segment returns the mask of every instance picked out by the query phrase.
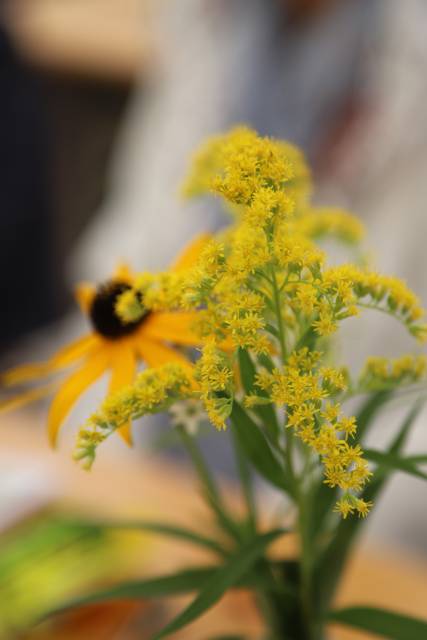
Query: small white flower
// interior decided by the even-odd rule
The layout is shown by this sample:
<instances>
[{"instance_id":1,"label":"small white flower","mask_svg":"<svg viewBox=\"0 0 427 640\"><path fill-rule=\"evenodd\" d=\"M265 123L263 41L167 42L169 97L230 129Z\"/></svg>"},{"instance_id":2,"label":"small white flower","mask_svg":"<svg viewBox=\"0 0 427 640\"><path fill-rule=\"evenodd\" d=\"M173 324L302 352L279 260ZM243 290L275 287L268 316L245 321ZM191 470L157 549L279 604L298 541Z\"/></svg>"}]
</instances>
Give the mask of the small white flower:
<instances>
[{"instance_id":1,"label":"small white flower","mask_svg":"<svg viewBox=\"0 0 427 640\"><path fill-rule=\"evenodd\" d=\"M186 432L192 435L197 435L199 424L208 419L200 400L194 399L188 399L176 403L169 409L172 421L172 425L176 427L180 426L185 428Z\"/></svg>"}]
</instances>

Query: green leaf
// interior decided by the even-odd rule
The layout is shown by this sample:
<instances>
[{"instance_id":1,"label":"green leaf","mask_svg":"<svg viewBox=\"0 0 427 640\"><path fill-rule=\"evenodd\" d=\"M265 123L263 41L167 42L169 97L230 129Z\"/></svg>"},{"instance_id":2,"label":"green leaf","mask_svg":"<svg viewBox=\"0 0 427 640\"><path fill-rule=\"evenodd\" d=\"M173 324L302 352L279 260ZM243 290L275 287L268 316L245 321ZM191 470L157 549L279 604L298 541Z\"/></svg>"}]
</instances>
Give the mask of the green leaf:
<instances>
[{"instance_id":1,"label":"green leaf","mask_svg":"<svg viewBox=\"0 0 427 640\"><path fill-rule=\"evenodd\" d=\"M309 350L313 350L319 337L316 333L314 328L310 325L303 333L299 338L294 347L295 352L303 347L308 347Z\"/></svg>"},{"instance_id":2,"label":"green leaf","mask_svg":"<svg viewBox=\"0 0 427 640\"><path fill-rule=\"evenodd\" d=\"M275 368L275 365L273 361L269 355L265 354L260 354L256 357L260 365L265 368L268 372L272 373Z\"/></svg>"},{"instance_id":3,"label":"green leaf","mask_svg":"<svg viewBox=\"0 0 427 640\"><path fill-rule=\"evenodd\" d=\"M357 429L354 441L360 443L371 427L374 419L387 401L391 399L392 395L390 391L380 391L370 395L360 409L356 417Z\"/></svg>"},{"instance_id":4,"label":"green leaf","mask_svg":"<svg viewBox=\"0 0 427 640\"><path fill-rule=\"evenodd\" d=\"M247 350L239 349L238 353L240 372L243 386L246 393L249 394L253 393L255 389L255 384L256 368ZM280 431L276 413L272 404L268 404L254 407L253 410L261 419L270 435L276 440ZM263 397L267 397L265 393L260 389L256 388L257 395Z\"/></svg>"},{"instance_id":5,"label":"green leaf","mask_svg":"<svg viewBox=\"0 0 427 640\"><path fill-rule=\"evenodd\" d=\"M311 507L308 516L310 519L310 525L307 527L311 536L314 541L323 535L329 523L330 518L332 514L332 509L334 504L337 500L339 495L339 490L337 487L331 488L323 482L323 473L319 481L315 484L312 495L310 499L310 503Z\"/></svg>"},{"instance_id":6,"label":"green leaf","mask_svg":"<svg viewBox=\"0 0 427 640\"><path fill-rule=\"evenodd\" d=\"M281 530L273 530L243 544L234 556L229 558L226 564L219 568L204 587L194 601L152 640L159 640L184 627L199 617L220 600L226 591L234 586L248 573L263 554L268 545L285 532Z\"/></svg>"},{"instance_id":7,"label":"green leaf","mask_svg":"<svg viewBox=\"0 0 427 640\"><path fill-rule=\"evenodd\" d=\"M262 431L258 426L239 404L236 400L233 405L233 410L231 416L231 423L236 433L243 450L259 474L273 485L287 492L291 491L289 485L286 479L286 474L285 470L279 462L272 450L265 436Z\"/></svg>"},{"instance_id":8,"label":"green leaf","mask_svg":"<svg viewBox=\"0 0 427 640\"><path fill-rule=\"evenodd\" d=\"M315 574L316 601L320 611L328 606L333 596L352 545L360 529L361 523L365 520L355 517L340 520L333 535L317 563ZM404 446L410 429L421 409L421 405L418 401L407 415L390 446L387 453L394 455L398 455ZM392 471L380 465L363 492L361 497L367 501L374 501L384 487Z\"/></svg>"},{"instance_id":9,"label":"green leaf","mask_svg":"<svg viewBox=\"0 0 427 640\"><path fill-rule=\"evenodd\" d=\"M398 470L423 479L427 479L427 474L416 467L416 465L410 458L402 457L392 453L383 452L372 449L364 449L364 456L368 459L376 463L381 466L381 472L387 472L390 470Z\"/></svg>"},{"instance_id":10,"label":"green leaf","mask_svg":"<svg viewBox=\"0 0 427 640\"><path fill-rule=\"evenodd\" d=\"M403 448L405 444L411 428L414 422L418 416L424 404L424 400L417 399L409 413L405 419L394 440L393 440L389 449L389 452L393 454L398 454Z\"/></svg>"},{"instance_id":11,"label":"green leaf","mask_svg":"<svg viewBox=\"0 0 427 640\"><path fill-rule=\"evenodd\" d=\"M329 620L377 634L382 637L394 640L425 640L427 637L427 621L410 617L381 609L366 607L351 607L344 609L331 612L328 616Z\"/></svg>"},{"instance_id":12,"label":"green leaf","mask_svg":"<svg viewBox=\"0 0 427 640\"><path fill-rule=\"evenodd\" d=\"M228 513L228 510L223 500L214 478L194 437L188 433L184 428L178 427L182 442L186 450L190 457L196 471L204 497L216 517L218 523L227 534L236 541L240 541L241 537L241 532L239 526Z\"/></svg>"},{"instance_id":13,"label":"green leaf","mask_svg":"<svg viewBox=\"0 0 427 640\"><path fill-rule=\"evenodd\" d=\"M250 533L252 535L256 534L257 524L257 514L256 503L253 489L252 472L248 461L239 441L235 431L232 429L232 436L236 465L243 495L245 500L247 511L247 526Z\"/></svg>"},{"instance_id":14,"label":"green leaf","mask_svg":"<svg viewBox=\"0 0 427 640\"><path fill-rule=\"evenodd\" d=\"M267 331L272 335L278 339L279 339L280 335L276 327L269 323L268 322L265 326L266 331Z\"/></svg>"},{"instance_id":15,"label":"green leaf","mask_svg":"<svg viewBox=\"0 0 427 640\"><path fill-rule=\"evenodd\" d=\"M416 455L408 455L406 459L411 462L415 464L427 464L427 454L418 454Z\"/></svg>"},{"instance_id":16,"label":"green leaf","mask_svg":"<svg viewBox=\"0 0 427 640\"><path fill-rule=\"evenodd\" d=\"M180 539L211 550L223 556L226 553L222 545L215 540L199 533L177 525L173 525L166 523L144 521L143 520L134 522L102 523L99 526L103 529L109 528L124 529L139 529L143 531L151 532Z\"/></svg>"},{"instance_id":17,"label":"green leaf","mask_svg":"<svg viewBox=\"0 0 427 640\"><path fill-rule=\"evenodd\" d=\"M256 369L249 354L246 349L239 348L238 353L239 365L240 369L240 373L243 386L246 393L252 393L254 388L255 374L256 376Z\"/></svg>"},{"instance_id":18,"label":"green leaf","mask_svg":"<svg viewBox=\"0 0 427 640\"><path fill-rule=\"evenodd\" d=\"M48 613L45 617L63 612L70 609L89 604L110 600L150 598L164 597L197 591L201 589L208 584L217 571L217 567L203 567L189 569L169 575L138 581L129 581L117 585L70 601L65 603L60 607Z\"/></svg>"}]
</instances>

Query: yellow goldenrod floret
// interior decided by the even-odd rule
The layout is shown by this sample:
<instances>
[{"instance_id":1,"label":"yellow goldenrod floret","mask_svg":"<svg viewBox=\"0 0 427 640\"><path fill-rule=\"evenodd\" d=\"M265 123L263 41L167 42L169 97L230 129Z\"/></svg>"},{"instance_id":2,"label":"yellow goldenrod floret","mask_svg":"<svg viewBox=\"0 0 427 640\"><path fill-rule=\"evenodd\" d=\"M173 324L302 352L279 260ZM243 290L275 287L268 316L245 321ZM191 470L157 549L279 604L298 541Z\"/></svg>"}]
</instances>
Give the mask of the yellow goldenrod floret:
<instances>
[{"instance_id":1,"label":"yellow goldenrod floret","mask_svg":"<svg viewBox=\"0 0 427 640\"><path fill-rule=\"evenodd\" d=\"M341 514L344 519L356 512L358 513L359 517L366 517L370 510L373 505L373 503L369 501L368 502L360 498L358 498L350 494L344 494L334 507L334 511Z\"/></svg>"},{"instance_id":2,"label":"yellow goldenrod floret","mask_svg":"<svg viewBox=\"0 0 427 640\"><path fill-rule=\"evenodd\" d=\"M224 264L225 260L225 248L224 244L215 240L210 240L203 249L197 263L197 267L201 269L211 276L217 276L219 271Z\"/></svg>"},{"instance_id":3,"label":"yellow goldenrod floret","mask_svg":"<svg viewBox=\"0 0 427 640\"><path fill-rule=\"evenodd\" d=\"M279 140L278 143L284 156L292 163L294 176L286 183L286 192L295 204L295 212L297 215L305 210L310 199L312 191L312 181L311 172L303 153L298 147L286 141Z\"/></svg>"},{"instance_id":4,"label":"yellow goldenrod floret","mask_svg":"<svg viewBox=\"0 0 427 640\"><path fill-rule=\"evenodd\" d=\"M338 328L338 325L335 319L333 312L327 303L320 308L318 319L312 323L312 325L317 333L321 336L328 336L335 332Z\"/></svg>"},{"instance_id":5,"label":"yellow goldenrod floret","mask_svg":"<svg viewBox=\"0 0 427 640\"><path fill-rule=\"evenodd\" d=\"M229 416L232 408L232 401L234 389L233 374L229 358L226 353L219 348L214 339L211 339L203 346L201 356L196 364L195 377L199 385L199 393L207 414L210 420L217 429L224 429L226 425L226 420Z\"/></svg>"},{"instance_id":6,"label":"yellow goldenrod floret","mask_svg":"<svg viewBox=\"0 0 427 640\"><path fill-rule=\"evenodd\" d=\"M338 404L334 404L329 402L325 406L321 415L327 422L334 423L338 420L338 417L340 413L340 405Z\"/></svg>"},{"instance_id":7,"label":"yellow goldenrod floret","mask_svg":"<svg viewBox=\"0 0 427 640\"><path fill-rule=\"evenodd\" d=\"M355 498L355 508L358 513L359 517L361 517L365 518L369 513L369 512L373 505L373 502L364 500L359 498Z\"/></svg>"},{"instance_id":8,"label":"yellow goldenrod floret","mask_svg":"<svg viewBox=\"0 0 427 640\"><path fill-rule=\"evenodd\" d=\"M389 359L381 357L369 357L366 362L359 379L359 384L361 388L366 390L392 387L402 384L410 384L425 379L427 372L427 357L424 355L413 356L408 354L396 359Z\"/></svg>"},{"instance_id":9,"label":"yellow goldenrod floret","mask_svg":"<svg viewBox=\"0 0 427 640\"><path fill-rule=\"evenodd\" d=\"M258 269L263 268L271 259L269 244L267 236L263 230L254 228L246 224L238 227L235 232L227 265L229 273L233 275L237 280L241 280L252 274Z\"/></svg>"},{"instance_id":10,"label":"yellow goldenrod floret","mask_svg":"<svg viewBox=\"0 0 427 640\"><path fill-rule=\"evenodd\" d=\"M348 417L344 416L335 424L336 430L344 432L346 438L355 436L357 429L356 421L355 417Z\"/></svg>"},{"instance_id":11,"label":"yellow goldenrod floret","mask_svg":"<svg viewBox=\"0 0 427 640\"><path fill-rule=\"evenodd\" d=\"M299 308L304 314L308 315L312 314L316 305L318 301L318 290L309 283L299 284L296 291L296 300Z\"/></svg>"},{"instance_id":12,"label":"yellow goldenrod floret","mask_svg":"<svg viewBox=\"0 0 427 640\"><path fill-rule=\"evenodd\" d=\"M296 227L297 231L311 238L320 238L324 236L330 236L351 244L358 243L363 239L365 231L363 225L360 220L348 212L337 208L320 207L306 210L296 223Z\"/></svg>"},{"instance_id":13,"label":"yellow goldenrod floret","mask_svg":"<svg viewBox=\"0 0 427 640\"><path fill-rule=\"evenodd\" d=\"M317 248L309 239L301 235L288 235L286 226L279 227L275 235L273 248L275 257L279 266L284 269L293 270L300 272L305 268L310 270L315 269L317 272L324 261L324 253Z\"/></svg>"},{"instance_id":14,"label":"yellow goldenrod floret","mask_svg":"<svg viewBox=\"0 0 427 640\"><path fill-rule=\"evenodd\" d=\"M256 228L264 227L271 222L277 222L292 217L295 207L294 201L284 192L275 190L270 186L266 187L261 187L256 190L249 205L243 209L243 218L245 223Z\"/></svg>"},{"instance_id":15,"label":"yellow goldenrod floret","mask_svg":"<svg viewBox=\"0 0 427 640\"><path fill-rule=\"evenodd\" d=\"M334 394L340 391L345 391L347 388L348 371L344 368L322 367L319 369L319 373L322 378L322 384L323 388Z\"/></svg>"},{"instance_id":16,"label":"yellow goldenrod floret","mask_svg":"<svg viewBox=\"0 0 427 640\"><path fill-rule=\"evenodd\" d=\"M340 319L354 315L353 307L370 308L383 311L399 319L417 339L424 341L427 337L427 328L423 319L425 314L416 295L409 289L403 281L397 278L382 275L372 272L364 271L353 265L342 265L325 270L322 276L322 289L329 295L334 296L335 309L340 310Z\"/></svg>"}]
</instances>

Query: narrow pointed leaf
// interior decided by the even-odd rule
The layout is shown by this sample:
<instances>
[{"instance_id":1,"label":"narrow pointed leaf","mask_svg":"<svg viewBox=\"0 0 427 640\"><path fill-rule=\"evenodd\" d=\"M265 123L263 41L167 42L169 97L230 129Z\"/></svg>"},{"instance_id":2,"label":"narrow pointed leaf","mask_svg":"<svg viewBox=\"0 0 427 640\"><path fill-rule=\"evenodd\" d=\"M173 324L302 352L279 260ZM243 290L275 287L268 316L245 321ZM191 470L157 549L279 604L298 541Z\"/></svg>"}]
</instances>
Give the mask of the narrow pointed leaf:
<instances>
[{"instance_id":1,"label":"narrow pointed leaf","mask_svg":"<svg viewBox=\"0 0 427 640\"><path fill-rule=\"evenodd\" d=\"M182 442L193 464L197 474L204 497L216 517L218 523L225 532L232 538L238 542L241 538L241 532L238 525L229 513L228 509L223 500L219 489L208 465L197 443L196 439L192 436L184 429L178 427Z\"/></svg>"},{"instance_id":2,"label":"narrow pointed leaf","mask_svg":"<svg viewBox=\"0 0 427 640\"><path fill-rule=\"evenodd\" d=\"M159 640L175 632L189 624L198 618L220 600L226 591L236 585L244 576L248 574L255 564L263 555L269 544L285 532L282 530L275 530L259 536L243 544L239 551L221 567L215 573L193 602L153 639Z\"/></svg>"},{"instance_id":3,"label":"narrow pointed leaf","mask_svg":"<svg viewBox=\"0 0 427 640\"><path fill-rule=\"evenodd\" d=\"M427 620L423 620L381 609L366 607L352 607L331 612L327 618L331 621L336 622L376 634L381 637L396 640L425 640L427 637Z\"/></svg>"},{"instance_id":4,"label":"narrow pointed leaf","mask_svg":"<svg viewBox=\"0 0 427 640\"><path fill-rule=\"evenodd\" d=\"M392 470L401 471L423 479L427 479L427 473L424 472L418 469L416 465L411 459L394 454L371 449L364 449L364 456L368 459L380 465L383 473Z\"/></svg>"},{"instance_id":5,"label":"narrow pointed leaf","mask_svg":"<svg viewBox=\"0 0 427 640\"><path fill-rule=\"evenodd\" d=\"M200 590L212 579L217 569L216 567L203 567L180 571L174 574L157 577L144 580L139 580L124 582L113 587L101 590L67 602L47 615L52 615L63 612L70 609L90 604L111 600L130 599L141 599L163 597L187 593Z\"/></svg>"},{"instance_id":6,"label":"narrow pointed leaf","mask_svg":"<svg viewBox=\"0 0 427 640\"><path fill-rule=\"evenodd\" d=\"M355 437L355 442L362 442L372 425L377 415L383 407L392 396L391 391L379 391L369 396L360 409L356 417L357 429Z\"/></svg>"},{"instance_id":7,"label":"narrow pointed leaf","mask_svg":"<svg viewBox=\"0 0 427 640\"><path fill-rule=\"evenodd\" d=\"M408 455L406 459L411 462L417 464L427 464L427 454L418 454L416 455Z\"/></svg>"},{"instance_id":8,"label":"narrow pointed leaf","mask_svg":"<svg viewBox=\"0 0 427 640\"><path fill-rule=\"evenodd\" d=\"M244 452L260 475L272 484L282 490L289 492L290 488L286 478L286 474L285 470L276 457L271 448L265 436L259 427L236 401L233 404L233 408L231 416L231 422Z\"/></svg>"},{"instance_id":9,"label":"narrow pointed leaf","mask_svg":"<svg viewBox=\"0 0 427 640\"><path fill-rule=\"evenodd\" d=\"M172 525L168 523L144 521L109 523L100 523L101 528L131 529L152 532L157 534L180 539L211 550L219 554L224 555L225 551L221 544L215 540L197 532L177 525Z\"/></svg>"},{"instance_id":10,"label":"narrow pointed leaf","mask_svg":"<svg viewBox=\"0 0 427 640\"><path fill-rule=\"evenodd\" d=\"M279 333L277 329L272 324L268 323L265 326L265 328L268 332L274 336L274 337L279 338Z\"/></svg>"}]
</instances>

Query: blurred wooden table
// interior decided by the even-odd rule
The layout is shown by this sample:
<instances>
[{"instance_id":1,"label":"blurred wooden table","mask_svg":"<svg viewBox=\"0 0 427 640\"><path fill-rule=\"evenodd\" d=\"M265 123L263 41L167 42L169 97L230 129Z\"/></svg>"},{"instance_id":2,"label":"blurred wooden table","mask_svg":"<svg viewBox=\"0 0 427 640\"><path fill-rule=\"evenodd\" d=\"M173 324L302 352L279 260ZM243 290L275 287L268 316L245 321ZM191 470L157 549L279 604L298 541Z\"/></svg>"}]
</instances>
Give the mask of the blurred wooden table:
<instances>
[{"instance_id":1,"label":"blurred wooden table","mask_svg":"<svg viewBox=\"0 0 427 640\"><path fill-rule=\"evenodd\" d=\"M130 518L141 516L186 524L202 531L209 526L208 514L199 496L191 474L182 468L160 458L143 457L140 451L127 449L118 437L101 448L99 457L91 473L84 472L71 459L73 436L69 427L64 430L58 451L54 452L49 449L43 423L44 416L28 414L0 416L0 465L2 469L12 465L19 474L33 472L45 481L46 495L58 500L65 506L95 515ZM427 587L427 563L421 559L414 561L391 552L373 550L368 553L356 553L347 571L338 599L338 605L367 604L386 607L422 617L426 617ZM242 634L254 640L259 636L261 624L248 596L244 591L227 595L214 609L182 632L174 635L175 640L197 640L217 634ZM208 558L190 546L163 538L153 541L153 551L139 567L135 561L135 575L153 575L174 570ZM365 633L353 632L338 627L331 630L331 640L366 640L374 637ZM186 598L173 598L170 606L171 612L176 612L190 599Z\"/></svg>"},{"instance_id":2,"label":"blurred wooden table","mask_svg":"<svg viewBox=\"0 0 427 640\"><path fill-rule=\"evenodd\" d=\"M149 9L151 2L147 0L9 0L6 15L8 24L16 45L26 59L36 66L57 72L108 80L129 81L144 67L150 66L154 48Z\"/></svg>"}]
</instances>

